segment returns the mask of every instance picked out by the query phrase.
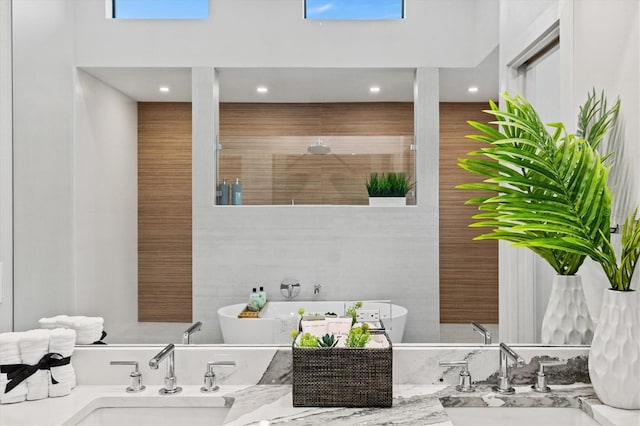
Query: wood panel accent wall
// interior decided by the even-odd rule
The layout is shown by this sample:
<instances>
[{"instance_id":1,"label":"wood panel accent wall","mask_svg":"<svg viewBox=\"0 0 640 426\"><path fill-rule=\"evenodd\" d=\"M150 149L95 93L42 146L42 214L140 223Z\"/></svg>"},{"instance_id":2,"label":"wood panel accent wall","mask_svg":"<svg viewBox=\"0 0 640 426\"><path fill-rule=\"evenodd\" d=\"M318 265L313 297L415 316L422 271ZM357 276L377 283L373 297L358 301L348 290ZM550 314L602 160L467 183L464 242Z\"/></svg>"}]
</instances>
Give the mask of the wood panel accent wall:
<instances>
[{"instance_id":1,"label":"wood panel accent wall","mask_svg":"<svg viewBox=\"0 0 640 426\"><path fill-rule=\"evenodd\" d=\"M489 106L484 103L440 103L440 228L440 323L467 323L471 321L494 324L498 323L498 246L496 241L472 241L482 230L469 228L470 219L477 211L477 206L464 205L465 201L479 193L453 188L458 184L480 180L474 175L461 169L457 165L458 158L465 157L468 152L478 148L483 144L464 138L475 131L467 124L467 120L487 122L490 116L481 112Z\"/></svg>"},{"instance_id":2,"label":"wood panel accent wall","mask_svg":"<svg viewBox=\"0 0 640 426\"><path fill-rule=\"evenodd\" d=\"M192 187L191 168L192 119L190 103L138 103L138 321L192 322Z\"/></svg>"},{"instance_id":3,"label":"wood panel accent wall","mask_svg":"<svg viewBox=\"0 0 640 426\"><path fill-rule=\"evenodd\" d=\"M412 136L414 132L413 115L413 103L409 102L347 102L343 103L220 103L220 136L370 136L395 136L399 135Z\"/></svg>"}]
</instances>

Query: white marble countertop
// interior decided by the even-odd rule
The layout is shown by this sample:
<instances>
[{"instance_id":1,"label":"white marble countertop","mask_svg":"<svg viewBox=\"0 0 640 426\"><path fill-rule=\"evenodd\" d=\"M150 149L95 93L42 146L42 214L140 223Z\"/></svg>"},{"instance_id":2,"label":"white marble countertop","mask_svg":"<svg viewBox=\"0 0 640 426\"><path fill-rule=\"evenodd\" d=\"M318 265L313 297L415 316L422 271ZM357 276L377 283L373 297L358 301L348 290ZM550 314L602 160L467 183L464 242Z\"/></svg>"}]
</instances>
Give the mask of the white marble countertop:
<instances>
[{"instance_id":1,"label":"white marble countertop","mask_svg":"<svg viewBox=\"0 0 640 426\"><path fill-rule=\"evenodd\" d=\"M291 385L222 386L219 392L205 394L200 392L200 386L184 386L180 394L165 396L158 395L159 386L148 386L143 392L132 394L126 393L123 386L78 386L67 396L0 406L0 424L4 426L47 425L73 425L98 408L113 407L230 407L224 425L273 425L277 424L298 425L347 424L351 425L378 424L384 419L384 424L403 425L452 425L443 407L469 406L482 407L573 407L581 409L602 425L640 426L640 410L621 410L603 405L594 395L591 385L574 384L554 386L551 394L539 394L531 391L529 386L516 387L516 395L504 396L492 392L488 386L481 386L472 394L456 392L450 385L394 385L394 399L392 408L336 408L292 407Z\"/></svg>"}]
</instances>

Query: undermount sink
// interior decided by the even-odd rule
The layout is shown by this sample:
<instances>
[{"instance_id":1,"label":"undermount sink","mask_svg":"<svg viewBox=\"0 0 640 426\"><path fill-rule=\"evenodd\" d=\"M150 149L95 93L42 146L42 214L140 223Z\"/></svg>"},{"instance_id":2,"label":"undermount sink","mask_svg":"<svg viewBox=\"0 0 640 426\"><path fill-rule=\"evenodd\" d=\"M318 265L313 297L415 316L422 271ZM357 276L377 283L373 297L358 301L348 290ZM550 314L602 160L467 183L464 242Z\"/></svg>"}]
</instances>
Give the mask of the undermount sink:
<instances>
[{"instance_id":1,"label":"undermount sink","mask_svg":"<svg viewBox=\"0 0 640 426\"><path fill-rule=\"evenodd\" d=\"M510 426L514 425L525 426L555 425L572 426L579 426L600 425L596 421L578 408L556 407L453 407L444 409L454 426L480 426L484 425L497 426Z\"/></svg>"},{"instance_id":2,"label":"undermount sink","mask_svg":"<svg viewBox=\"0 0 640 426\"><path fill-rule=\"evenodd\" d=\"M98 425L102 426L109 425L195 425L222 425L230 408L218 407L210 407L206 408L200 407L102 407L94 410L76 424L80 426Z\"/></svg>"},{"instance_id":3,"label":"undermount sink","mask_svg":"<svg viewBox=\"0 0 640 426\"><path fill-rule=\"evenodd\" d=\"M224 398L211 397L207 398L179 398L160 396L158 397L126 398L102 398L94 401L65 424L70 425L87 426L94 425L98 426L112 425L116 426L129 425L222 425L230 409L225 403Z\"/></svg>"}]
</instances>

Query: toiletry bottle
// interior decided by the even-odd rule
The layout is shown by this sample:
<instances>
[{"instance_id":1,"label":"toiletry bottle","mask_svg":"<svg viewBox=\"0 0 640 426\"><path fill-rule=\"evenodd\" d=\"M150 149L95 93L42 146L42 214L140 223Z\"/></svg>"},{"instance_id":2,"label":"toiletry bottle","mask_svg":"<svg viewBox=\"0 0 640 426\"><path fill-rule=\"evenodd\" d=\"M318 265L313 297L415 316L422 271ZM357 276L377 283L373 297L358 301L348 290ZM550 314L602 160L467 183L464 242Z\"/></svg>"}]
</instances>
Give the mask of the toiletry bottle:
<instances>
[{"instance_id":1,"label":"toiletry bottle","mask_svg":"<svg viewBox=\"0 0 640 426\"><path fill-rule=\"evenodd\" d=\"M259 291L259 296L261 304L261 308L266 304L267 300L266 290L265 292L263 286L260 286Z\"/></svg>"},{"instance_id":2,"label":"toiletry bottle","mask_svg":"<svg viewBox=\"0 0 640 426\"><path fill-rule=\"evenodd\" d=\"M260 297L256 290L256 288L253 288L252 293L250 294L248 306L247 306L250 311L258 311L260 308Z\"/></svg>"},{"instance_id":3,"label":"toiletry bottle","mask_svg":"<svg viewBox=\"0 0 640 426\"><path fill-rule=\"evenodd\" d=\"M239 178L236 178L235 182L232 186L232 204L235 205L241 205L242 203L242 187L240 183Z\"/></svg>"},{"instance_id":4,"label":"toiletry bottle","mask_svg":"<svg viewBox=\"0 0 640 426\"><path fill-rule=\"evenodd\" d=\"M228 205L229 203L229 184L228 184L226 179L223 179L223 181L219 186L220 196L218 205Z\"/></svg>"}]
</instances>

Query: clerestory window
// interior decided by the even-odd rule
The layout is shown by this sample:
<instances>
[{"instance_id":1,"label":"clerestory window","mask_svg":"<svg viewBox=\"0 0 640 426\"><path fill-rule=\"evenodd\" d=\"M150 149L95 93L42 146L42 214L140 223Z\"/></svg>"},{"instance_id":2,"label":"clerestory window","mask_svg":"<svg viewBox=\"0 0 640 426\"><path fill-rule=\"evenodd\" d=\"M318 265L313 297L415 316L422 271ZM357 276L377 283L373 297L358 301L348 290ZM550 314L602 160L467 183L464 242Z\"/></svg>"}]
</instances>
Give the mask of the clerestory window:
<instances>
[{"instance_id":1,"label":"clerestory window","mask_svg":"<svg viewBox=\"0 0 640 426\"><path fill-rule=\"evenodd\" d=\"M209 0L112 0L112 18L121 19L207 19L209 12Z\"/></svg>"},{"instance_id":2,"label":"clerestory window","mask_svg":"<svg viewBox=\"0 0 640 426\"><path fill-rule=\"evenodd\" d=\"M404 18L404 0L305 0L305 19L316 20L395 20Z\"/></svg>"}]
</instances>

